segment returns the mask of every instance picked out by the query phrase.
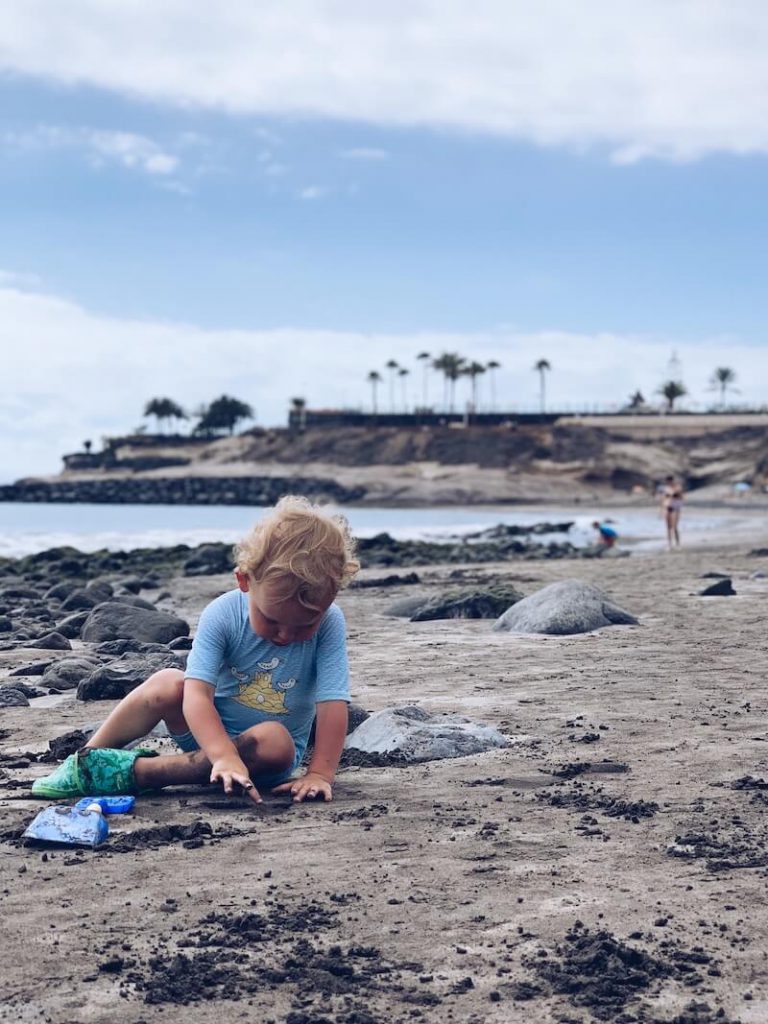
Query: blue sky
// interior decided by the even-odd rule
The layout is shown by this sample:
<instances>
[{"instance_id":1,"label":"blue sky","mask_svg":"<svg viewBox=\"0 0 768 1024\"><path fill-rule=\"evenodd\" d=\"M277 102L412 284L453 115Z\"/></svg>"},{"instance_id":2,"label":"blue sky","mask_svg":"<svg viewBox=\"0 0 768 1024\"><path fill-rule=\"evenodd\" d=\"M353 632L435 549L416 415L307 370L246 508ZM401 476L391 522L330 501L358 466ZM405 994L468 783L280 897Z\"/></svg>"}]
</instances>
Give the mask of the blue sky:
<instances>
[{"instance_id":1,"label":"blue sky","mask_svg":"<svg viewBox=\"0 0 768 1024\"><path fill-rule=\"evenodd\" d=\"M208 7L197 0L117 3L98 11L83 0L68 5L67 19L51 0L13 0L0 43L0 336L7 368L0 389L0 479L56 470L62 449L137 425L146 398L165 393L191 408L226 391L254 404L259 423L282 423L290 396L304 394L311 405L368 403L365 374L393 357L411 370L405 390L409 404L421 398L417 352L457 351L478 361L498 360L497 403L525 409L538 401L537 358L550 359L549 402L565 407L619 406L636 386L652 397L677 351L692 408L712 403L707 380L719 364L736 369L741 401L765 402L764 191L768 130L763 122L768 82L761 48L768 35L768 12L746 0L735 19L726 4L648 2L640 18L635 5L596 0L574 8L556 0L539 6L483 0L472 11L454 0L394 3L375 13L350 1L292 4L232 2L206 33L197 27Z\"/></svg>"}]
</instances>

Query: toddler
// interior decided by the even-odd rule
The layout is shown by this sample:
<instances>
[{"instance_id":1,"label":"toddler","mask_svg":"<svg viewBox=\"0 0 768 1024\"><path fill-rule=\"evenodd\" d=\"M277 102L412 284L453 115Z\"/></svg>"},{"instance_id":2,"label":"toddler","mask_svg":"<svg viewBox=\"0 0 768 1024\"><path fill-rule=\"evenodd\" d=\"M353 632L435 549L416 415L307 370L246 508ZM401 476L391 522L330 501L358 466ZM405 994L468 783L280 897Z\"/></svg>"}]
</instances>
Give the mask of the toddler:
<instances>
[{"instance_id":1,"label":"toddler","mask_svg":"<svg viewBox=\"0 0 768 1024\"><path fill-rule=\"evenodd\" d=\"M295 802L314 797L332 800L332 786L346 734L349 683L344 616L333 600L359 569L346 519L330 516L302 497L284 497L236 548L236 588L220 596L204 608L185 671L167 669L156 672L121 701L83 749L67 758L51 775L33 782L32 795L54 799L147 791L169 785L220 782L228 795L239 785L256 803L261 802L260 789L291 793ZM162 719L181 753L161 756L144 749L124 750L126 744L149 733ZM317 724L312 755L305 775L294 776L305 752L314 719Z\"/></svg>"}]
</instances>

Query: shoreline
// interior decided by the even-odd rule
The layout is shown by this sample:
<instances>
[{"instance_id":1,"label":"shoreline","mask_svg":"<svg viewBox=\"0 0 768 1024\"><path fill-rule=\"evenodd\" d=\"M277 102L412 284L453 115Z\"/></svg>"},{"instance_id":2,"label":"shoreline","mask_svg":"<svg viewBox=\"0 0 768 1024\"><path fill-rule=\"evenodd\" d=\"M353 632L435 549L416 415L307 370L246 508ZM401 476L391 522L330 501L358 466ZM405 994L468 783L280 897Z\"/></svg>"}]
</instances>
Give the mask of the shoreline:
<instances>
[{"instance_id":1,"label":"shoreline","mask_svg":"<svg viewBox=\"0 0 768 1024\"><path fill-rule=\"evenodd\" d=\"M193 549L204 543L235 543L259 513L253 506L157 506L59 505L0 503L0 557L18 558L65 545L85 552L151 549L161 552L182 543ZM629 502L582 504L563 502L523 502L512 504L447 505L368 508L351 506L331 506L349 519L353 532L363 539L385 531L400 540L423 540L447 543L470 532L508 524L533 528L544 520L551 522L566 519L576 524L565 537L579 548L593 543L592 520L607 518L619 524L619 547L637 553L666 547L665 528L656 502L633 500ZM684 548L705 548L735 540L743 544L758 542L767 522L761 504L740 498L732 502L715 501L689 502L681 523Z\"/></svg>"}]
</instances>

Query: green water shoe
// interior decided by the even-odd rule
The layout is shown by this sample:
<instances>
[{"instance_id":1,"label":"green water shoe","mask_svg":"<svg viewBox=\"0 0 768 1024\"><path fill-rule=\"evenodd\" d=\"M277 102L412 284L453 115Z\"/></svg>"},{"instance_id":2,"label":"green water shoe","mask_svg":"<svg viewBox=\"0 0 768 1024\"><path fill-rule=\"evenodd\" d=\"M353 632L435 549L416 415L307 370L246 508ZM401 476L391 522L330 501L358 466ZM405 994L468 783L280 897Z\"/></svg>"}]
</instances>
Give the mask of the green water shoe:
<instances>
[{"instance_id":1,"label":"green water shoe","mask_svg":"<svg viewBox=\"0 0 768 1024\"><path fill-rule=\"evenodd\" d=\"M33 781L32 796L48 799L61 800L84 796L101 795L107 796L137 793L133 766L138 757L157 756L157 752L141 748L130 750L86 747L66 758L52 774Z\"/></svg>"}]
</instances>

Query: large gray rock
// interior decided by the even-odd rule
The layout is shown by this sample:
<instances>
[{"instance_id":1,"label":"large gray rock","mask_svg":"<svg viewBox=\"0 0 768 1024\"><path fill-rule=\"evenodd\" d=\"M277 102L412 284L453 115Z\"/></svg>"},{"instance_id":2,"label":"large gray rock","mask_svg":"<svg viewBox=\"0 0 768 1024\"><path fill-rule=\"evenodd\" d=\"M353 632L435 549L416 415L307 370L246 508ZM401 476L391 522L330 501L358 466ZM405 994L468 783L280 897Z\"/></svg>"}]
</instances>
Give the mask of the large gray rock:
<instances>
[{"instance_id":1,"label":"large gray rock","mask_svg":"<svg viewBox=\"0 0 768 1024\"><path fill-rule=\"evenodd\" d=\"M99 666L99 661L78 656L62 658L50 664L43 674L41 680L42 685L60 690L75 689L82 680L92 674Z\"/></svg>"},{"instance_id":2,"label":"large gray rock","mask_svg":"<svg viewBox=\"0 0 768 1024\"><path fill-rule=\"evenodd\" d=\"M344 748L375 754L397 754L403 762L412 763L465 756L510 745L510 741L495 728L457 716L433 715L418 707L408 706L400 708L390 708L372 714L347 737Z\"/></svg>"},{"instance_id":3,"label":"large gray rock","mask_svg":"<svg viewBox=\"0 0 768 1024\"><path fill-rule=\"evenodd\" d=\"M411 621L417 622L441 619L484 619L495 618L522 599L524 595L511 585L502 583L483 588L465 589L454 589L434 595L424 602L411 616Z\"/></svg>"},{"instance_id":4,"label":"large gray rock","mask_svg":"<svg viewBox=\"0 0 768 1024\"><path fill-rule=\"evenodd\" d=\"M507 631L517 633L563 635L587 632L606 626L620 624L637 624L637 618L614 604L603 591L592 585L576 579L570 579L551 584L517 603L500 617L493 626L494 631Z\"/></svg>"},{"instance_id":5,"label":"large gray rock","mask_svg":"<svg viewBox=\"0 0 768 1024\"><path fill-rule=\"evenodd\" d=\"M110 601L96 606L89 615L81 631L81 639L90 642L100 642L122 638L166 644L177 637L189 635L190 629L186 621L161 611Z\"/></svg>"}]
</instances>

